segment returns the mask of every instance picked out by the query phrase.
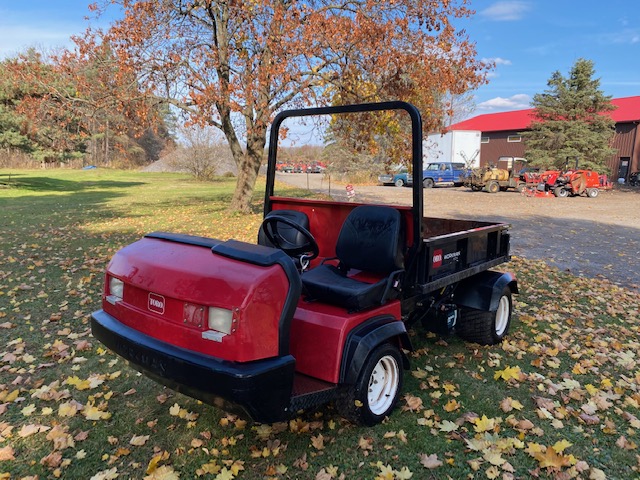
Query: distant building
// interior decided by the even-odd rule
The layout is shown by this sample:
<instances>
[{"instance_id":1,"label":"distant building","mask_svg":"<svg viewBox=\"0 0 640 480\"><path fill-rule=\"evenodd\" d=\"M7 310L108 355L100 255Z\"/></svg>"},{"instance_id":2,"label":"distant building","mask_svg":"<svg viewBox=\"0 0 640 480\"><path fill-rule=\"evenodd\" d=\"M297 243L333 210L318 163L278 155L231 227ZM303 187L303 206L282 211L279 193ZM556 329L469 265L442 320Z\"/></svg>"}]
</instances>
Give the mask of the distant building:
<instances>
[{"instance_id":1,"label":"distant building","mask_svg":"<svg viewBox=\"0 0 640 480\"><path fill-rule=\"evenodd\" d=\"M481 131L481 146L480 157L482 166L493 163L501 156L524 157L525 147L521 133L528 130L531 123L534 118L534 108L514 111L480 115L450 126L448 131L467 130L476 130ZM617 153L610 157L607 164L613 177L628 180L629 174L640 170L640 96L613 99L611 103L618 107L609 114L615 122L615 135L611 146L616 149Z\"/></svg>"}]
</instances>

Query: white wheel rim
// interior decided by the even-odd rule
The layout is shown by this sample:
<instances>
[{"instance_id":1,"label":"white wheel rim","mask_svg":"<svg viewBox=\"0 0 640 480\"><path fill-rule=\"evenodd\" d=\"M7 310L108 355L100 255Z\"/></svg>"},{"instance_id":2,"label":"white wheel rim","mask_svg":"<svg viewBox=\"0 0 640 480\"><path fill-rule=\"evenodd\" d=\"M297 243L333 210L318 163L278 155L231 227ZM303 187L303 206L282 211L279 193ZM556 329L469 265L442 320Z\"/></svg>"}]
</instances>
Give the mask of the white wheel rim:
<instances>
[{"instance_id":1,"label":"white wheel rim","mask_svg":"<svg viewBox=\"0 0 640 480\"><path fill-rule=\"evenodd\" d=\"M508 326L510 310L509 305L509 298L506 296L501 296L495 318L495 331L497 336L502 336L505 332Z\"/></svg>"},{"instance_id":2,"label":"white wheel rim","mask_svg":"<svg viewBox=\"0 0 640 480\"><path fill-rule=\"evenodd\" d=\"M399 373L399 367L394 357L388 355L383 357L378 361L373 370L370 377L368 388L367 398L369 407L372 413L376 415L380 415L387 411L393 403L398 389Z\"/></svg>"}]
</instances>

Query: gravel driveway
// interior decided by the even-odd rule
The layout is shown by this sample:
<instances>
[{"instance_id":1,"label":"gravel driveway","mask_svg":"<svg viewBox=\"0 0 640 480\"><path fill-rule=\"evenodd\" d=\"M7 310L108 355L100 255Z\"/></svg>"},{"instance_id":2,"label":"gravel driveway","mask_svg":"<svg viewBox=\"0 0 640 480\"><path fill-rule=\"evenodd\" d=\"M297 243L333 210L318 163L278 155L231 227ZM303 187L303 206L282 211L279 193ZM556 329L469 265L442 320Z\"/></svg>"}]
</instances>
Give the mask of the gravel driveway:
<instances>
[{"instance_id":1,"label":"gravel driveway","mask_svg":"<svg viewBox=\"0 0 640 480\"><path fill-rule=\"evenodd\" d=\"M436 188L424 190L424 210L426 216L505 222L512 224L512 255L543 260L558 268L580 276L606 278L619 285L640 291L640 189L602 191L596 199L584 197L562 198L551 197L543 198L527 197L513 191L490 194L483 192L472 192L464 188ZM388 186L356 186L355 202L369 202L411 205L411 189ZM277 179L296 186L329 193L329 181L320 174L287 174L277 173ZM337 200L346 200L345 186L331 182L331 195Z\"/></svg>"}]
</instances>

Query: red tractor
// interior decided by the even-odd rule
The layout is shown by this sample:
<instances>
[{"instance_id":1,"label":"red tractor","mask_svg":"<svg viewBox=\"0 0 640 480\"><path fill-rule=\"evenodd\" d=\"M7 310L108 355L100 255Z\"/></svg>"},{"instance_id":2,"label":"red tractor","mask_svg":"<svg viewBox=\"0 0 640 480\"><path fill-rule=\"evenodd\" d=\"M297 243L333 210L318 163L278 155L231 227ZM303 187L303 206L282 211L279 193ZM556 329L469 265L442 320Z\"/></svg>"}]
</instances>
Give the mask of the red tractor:
<instances>
[{"instance_id":1,"label":"red tractor","mask_svg":"<svg viewBox=\"0 0 640 480\"><path fill-rule=\"evenodd\" d=\"M611 188L611 184L607 180L606 176L599 175L596 171L580 169L582 170L570 170L562 173L558 171L550 171L544 172L541 176L540 190L551 192L557 197L579 196L584 194L590 198L594 198L598 196L600 189L606 189Z\"/></svg>"},{"instance_id":2,"label":"red tractor","mask_svg":"<svg viewBox=\"0 0 640 480\"><path fill-rule=\"evenodd\" d=\"M404 370L410 367L407 352L413 349L406 328L416 321L441 334L456 332L469 341L484 344L497 344L508 334L512 313L512 294L519 291L513 274L488 270L509 260L509 224L423 217L421 116L414 106L401 102L286 111L278 114L271 128L263 223L257 235L258 244L163 232L151 233L116 253L107 267L101 310L92 313L92 335L135 368L164 385L228 411L245 413L258 422L279 422L301 410L333 401L343 415L366 426L376 424L390 414L402 390ZM273 194L279 133L283 121L311 115L371 114L387 110L406 117L412 124L413 202L412 207L292 198Z\"/></svg>"}]
</instances>

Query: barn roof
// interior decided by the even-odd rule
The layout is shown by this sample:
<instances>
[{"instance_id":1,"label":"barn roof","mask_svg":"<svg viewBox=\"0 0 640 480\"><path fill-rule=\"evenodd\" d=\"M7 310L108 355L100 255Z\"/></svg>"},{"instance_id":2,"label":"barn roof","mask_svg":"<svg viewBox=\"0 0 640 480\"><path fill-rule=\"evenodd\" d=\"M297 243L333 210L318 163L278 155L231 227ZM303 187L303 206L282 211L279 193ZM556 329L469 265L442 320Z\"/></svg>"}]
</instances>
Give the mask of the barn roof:
<instances>
[{"instance_id":1,"label":"barn roof","mask_svg":"<svg viewBox=\"0 0 640 480\"><path fill-rule=\"evenodd\" d=\"M451 125L448 130L479 130L483 132L508 131L527 130L531 122L535 118L534 109L525 109L512 111L479 115L458 123ZM623 123L636 121L640 121L640 96L627 97L612 99L611 103L619 108L609 113L612 119L617 123Z\"/></svg>"}]
</instances>

